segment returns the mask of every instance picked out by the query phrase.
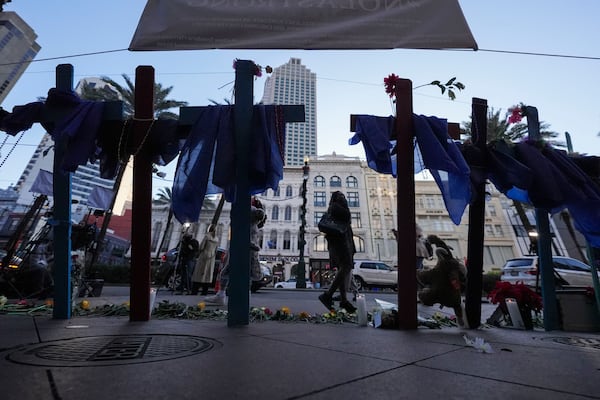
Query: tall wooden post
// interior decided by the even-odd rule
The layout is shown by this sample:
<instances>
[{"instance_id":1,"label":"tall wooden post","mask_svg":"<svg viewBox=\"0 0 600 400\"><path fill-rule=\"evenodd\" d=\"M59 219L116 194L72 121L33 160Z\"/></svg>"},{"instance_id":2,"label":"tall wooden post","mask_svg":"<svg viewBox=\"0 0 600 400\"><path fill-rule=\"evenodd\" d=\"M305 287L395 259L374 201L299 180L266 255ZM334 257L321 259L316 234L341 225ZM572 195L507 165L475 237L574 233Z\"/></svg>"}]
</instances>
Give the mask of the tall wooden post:
<instances>
[{"instance_id":1,"label":"tall wooden post","mask_svg":"<svg viewBox=\"0 0 600 400\"><path fill-rule=\"evenodd\" d=\"M60 139L55 142L53 168L53 211L54 233L54 266L53 270L54 286L54 300L53 317L59 319L69 319L71 315L72 296L77 295L73 293L71 281L71 173L63 172L61 167L62 161L66 153L68 138L61 135ZM69 64L61 64L56 67L56 88L60 90L71 91L73 86L73 66Z\"/></svg>"},{"instance_id":2,"label":"tall wooden post","mask_svg":"<svg viewBox=\"0 0 600 400\"><path fill-rule=\"evenodd\" d=\"M481 316L481 300L483 285L482 281L483 265L484 232L485 218L485 182L482 182L474 188L475 192L474 198L469 207L469 221L468 232L467 273L466 303L465 307L466 311L466 317L470 329L476 329L480 326ZM472 98L472 116L474 145L485 155L487 137L487 99Z\"/></svg>"},{"instance_id":3,"label":"tall wooden post","mask_svg":"<svg viewBox=\"0 0 600 400\"><path fill-rule=\"evenodd\" d=\"M250 196L248 170L250 155L248 151L249 146L253 111L253 80L255 65L252 61L244 60L236 60L235 89L234 120L235 124L236 188L235 198L232 204L231 217L232 234L229 257L230 267L228 315L228 326L249 325L249 320L250 261L249 256L250 230Z\"/></svg>"},{"instance_id":4,"label":"tall wooden post","mask_svg":"<svg viewBox=\"0 0 600 400\"><path fill-rule=\"evenodd\" d=\"M416 236L415 203L414 162L413 140L414 142L412 95L412 81L405 79L400 79L396 86L396 110L395 131L397 143L397 215L398 236L397 245L399 258L398 263L398 316L400 329L417 329L417 299L416 276Z\"/></svg>"},{"instance_id":5,"label":"tall wooden post","mask_svg":"<svg viewBox=\"0 0 600 400\"><path fill-rule=\"evenodd\" d=\"M151 312L150 307L150 264L152 179L152 160L148 143L149 132L153 124L154 112L154 68L150 66L138 66L136 70L135 89L135 106L133 126L133 153L134 157L133 182L132 239L131 281L130 292L130 321L149 321Z\"/></svg>"},{"instance_id":6,"label":"tall wooden post","mask_svg":"<svg viewBox=\"0 0 600 400\"><path fill-rule=\"evenodd\" d=\"M541 285L543 301L544 317L544 327L547 331L560 329L560 327L556 297L554 271L552 256L551 237L548 213L547 209L536 208L535 211L538 235L538 248L539 266L541 278ZM529 138L533 140L541 140L539 118L537 108L530 106L526 106L526 112Z\"/></svg>"}]
</instances>

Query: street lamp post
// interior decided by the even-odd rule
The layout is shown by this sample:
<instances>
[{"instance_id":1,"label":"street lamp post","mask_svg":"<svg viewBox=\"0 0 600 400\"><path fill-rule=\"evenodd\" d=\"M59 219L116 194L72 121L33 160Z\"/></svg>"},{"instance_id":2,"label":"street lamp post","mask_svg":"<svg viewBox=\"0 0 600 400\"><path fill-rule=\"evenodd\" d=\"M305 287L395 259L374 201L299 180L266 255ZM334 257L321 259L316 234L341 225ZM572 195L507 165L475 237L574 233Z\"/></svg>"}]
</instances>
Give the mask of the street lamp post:
<instances>
[{"instance_id":1,"label":"street lamp post","mask_svg":"<svg viewBox=\"0 0 600 400\"><path fill-rule=\"evenodd\" d=\"M306 243L305 238L306 216L307 190L307 182L309 174L308 158L306 157L304 161L304 165L302 168L303 173L302 194L301 219L301 224L299 232L298 244L299 250L299 259L297 267L296 282L296 288L306 288L306 281L305 277L306 273L306 267L304 257L304 248Z\"/></svg>"}]
</instances>

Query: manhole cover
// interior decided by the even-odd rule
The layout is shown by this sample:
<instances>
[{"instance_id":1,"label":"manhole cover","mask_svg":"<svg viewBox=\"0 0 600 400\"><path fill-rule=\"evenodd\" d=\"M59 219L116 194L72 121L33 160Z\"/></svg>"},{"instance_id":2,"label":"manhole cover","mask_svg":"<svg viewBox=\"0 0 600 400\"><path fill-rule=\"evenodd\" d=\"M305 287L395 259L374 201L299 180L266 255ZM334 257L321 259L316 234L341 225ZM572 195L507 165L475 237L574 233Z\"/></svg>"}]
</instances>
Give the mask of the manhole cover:
<instances>
[{"instance_id":1,"label":"manhole cover","mask_svg":"<svg viewBox=\"0 0 600 400\"><path fill-rule=\"evenodd\" d=\"M121 335L119 336L95 336L66 339L25 346L8 354L5 359L12 362L22 364L40 366L73 367L102 366L143 363L161 361L195 355L209 350L220 343L212 339L194 336L176 335Z\"/></svg>"},{"instance_id":2,"label":"manhole cover","mask_svg":"<svg viewBox=\"0 0 600 400\"><path fill-rule=\"evenodd\" d=\"M600 339L594 338L572 337L550 337L546 338L543 338L543 340L548 340L552 341L556 343L575 346L596 349L600 350Z\"/></svg>"}]
</instances>

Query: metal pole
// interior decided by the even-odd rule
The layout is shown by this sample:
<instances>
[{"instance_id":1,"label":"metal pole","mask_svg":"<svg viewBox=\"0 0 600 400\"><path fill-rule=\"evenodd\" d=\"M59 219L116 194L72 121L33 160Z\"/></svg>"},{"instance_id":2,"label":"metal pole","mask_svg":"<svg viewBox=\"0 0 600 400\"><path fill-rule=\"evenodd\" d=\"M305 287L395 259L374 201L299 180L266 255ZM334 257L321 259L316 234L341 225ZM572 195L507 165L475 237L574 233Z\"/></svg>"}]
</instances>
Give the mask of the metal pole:
<instances>
[{"instance_id":1,"label":"metal pole","mask_svg":"<svg viewBox=\"0 0 600 400\"><path fill-rule=\"evenodd\" d=\"M296 288L306 288L306 269L304 257L304 249L306 244L305 237L306 215L307 193L307 184L309 168L307 159L306 161L305 159L303 168L302 199L303 200L301 208L301 223L298 242L299 252L299 259L297 267L296 282Z\"/></svg>"}]
</instances>

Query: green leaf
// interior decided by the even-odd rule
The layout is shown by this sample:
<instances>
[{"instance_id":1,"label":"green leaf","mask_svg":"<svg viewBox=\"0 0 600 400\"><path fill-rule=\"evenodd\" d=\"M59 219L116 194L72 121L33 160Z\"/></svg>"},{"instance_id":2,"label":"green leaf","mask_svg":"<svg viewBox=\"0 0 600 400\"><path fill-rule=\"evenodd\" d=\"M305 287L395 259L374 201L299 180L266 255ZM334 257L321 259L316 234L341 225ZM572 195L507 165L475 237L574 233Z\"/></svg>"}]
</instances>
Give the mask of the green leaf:
<instances>
[{"instance_id":1,"label":"green leaf","mask_svg":"<svg viewBox=\"0 0 600 400\"><path fill-rule=\"evenodd\" d=\"M439 80L435 80L431 82L430 85L433 85L440 86L440 82Z\"/></svg>"},{"instance_id":2,"label":"green leaf","mask_svg":"<svg viewBox=\"0 0 600 400\"><path fill-rule=\"evenodd\" d=\"M456 79L456 77L453 77L453 78L449 80L446 84L446 86L451 86L454 82Z\"/></svg>"},{"instance_id":3,"label":"green leaf","mask_svg":"<svg viewBox=\"0 0 600 400\"><path fill-rule=\"evenodd\" d=\"M455 85L455 87L459 89L459 90L463 90L465 87L465 85L460 82L456 82Z\"/></svg>"},{"instance_id":4,"label":"green leaf","mask_svg":"<svg viewBox=\"0 0 600 400\"><path fill-rule=\"evenodd\" d=\"M440 88L443 95L445 93L446 87L444 86L440 86Z\"/></svg>"},{"instance_id":5,"label":"green leaf","mask_svg":"<svg viewBox=\"0 0 600 400\"><path fill-rule=\"evenodd\" d=\"M456 96L453 90L449 89L448 91L448 95L451 100L455 100Z\"/></svg>"}]
</instances>

